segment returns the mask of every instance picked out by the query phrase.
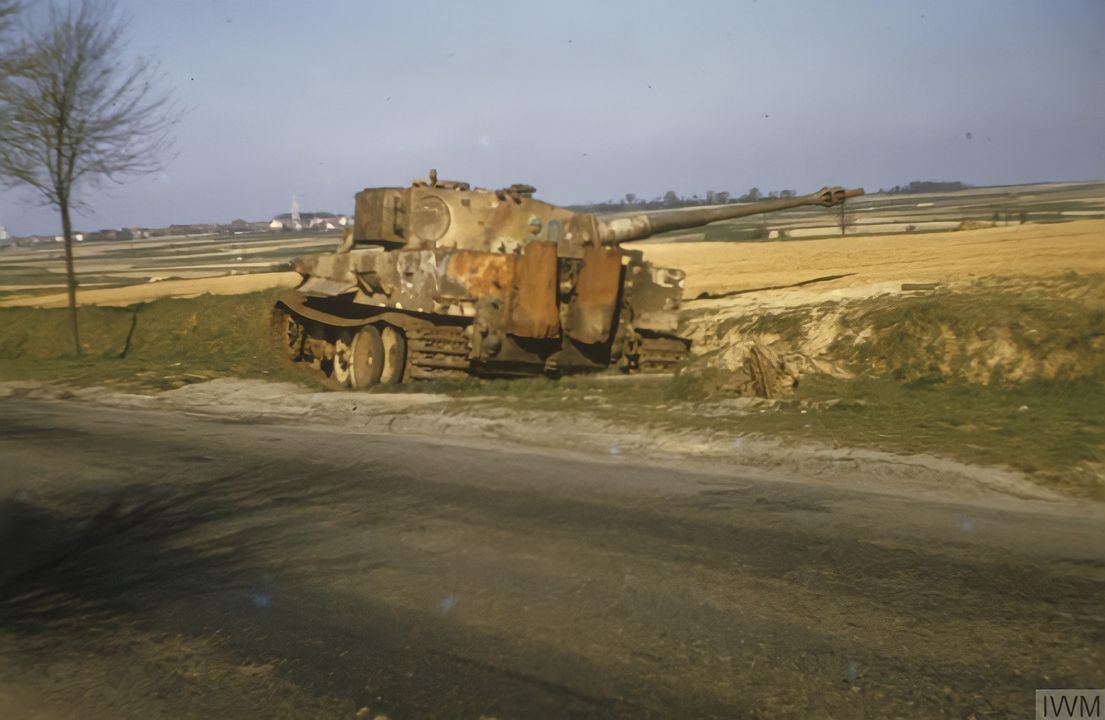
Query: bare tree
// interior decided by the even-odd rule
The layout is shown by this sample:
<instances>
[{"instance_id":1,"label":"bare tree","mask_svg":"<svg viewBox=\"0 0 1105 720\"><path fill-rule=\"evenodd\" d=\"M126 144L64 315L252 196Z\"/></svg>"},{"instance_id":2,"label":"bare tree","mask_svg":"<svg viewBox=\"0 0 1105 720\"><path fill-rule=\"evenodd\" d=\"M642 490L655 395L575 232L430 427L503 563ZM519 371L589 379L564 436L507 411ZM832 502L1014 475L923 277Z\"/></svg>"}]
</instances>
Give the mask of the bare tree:
<instances>
[{"instance_id":1,"label":"bare tree","mask_svg":"<svg viewBox=\"0 0 1105 720\"><path fill-rule=\"evenodd\" d=\"M60 213L64 239L70 318L75 353L81 353L77 315L71 212L88 207L81 200L82 192L123 182L128 178L157 171L171 144L170 134L178 116L168 95L156 89L161 78L157 63L148 57L129 57L127 42L128 19L119 13L113 0L82 0L63 6L52 4L36 23L23 28L5 62L7 80L0 94L0 180L9 187L29 187L43 204L55 207Z\"/></svg>"}]
</instances>

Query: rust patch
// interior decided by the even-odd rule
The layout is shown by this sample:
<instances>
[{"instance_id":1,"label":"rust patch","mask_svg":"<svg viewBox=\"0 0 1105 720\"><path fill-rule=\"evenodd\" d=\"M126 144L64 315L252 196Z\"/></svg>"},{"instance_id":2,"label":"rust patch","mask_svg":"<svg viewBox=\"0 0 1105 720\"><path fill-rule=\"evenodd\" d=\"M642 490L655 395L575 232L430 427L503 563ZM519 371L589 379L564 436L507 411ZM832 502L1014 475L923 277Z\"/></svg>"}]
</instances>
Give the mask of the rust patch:
<instances>
[{"instance_id":1,"label":"rust patch","mask_svg":"<svg viewBox=\"0 0 1105 720\"><path fill-rule=\"evenodd\" d=\"M518 263L508 307L504 329L512 335L531 338L555 338L560 334L557 298L557 245L553 242L530 242L525 247Z\"/></svg>"},{"instance_id":2,"label":"rust patch","mask_svg":"<svg viewBox=\"0 0 1105 720\"><path fill-rule=\"evenodd\" d=\"M622 253L618 248L588 247L583 250L583 261L573 297L568 310L567 334L577 341L588 344L603 342L609 338L619 291L622 267Z\"/></svg>"},{"instance_id":3,"label":"rust patch","mask_svg":"<svg viewBox=\"0 0 1105 720\"><path fill-rule=\"evenodd\" d=\"M457 250L444 253L442 259L444 267L440 292L443 297L454 299L476 299L486 297L502 298L512 286L519 258L513 255L495 254L477 251Z\"/></svg>"}]
</instances>

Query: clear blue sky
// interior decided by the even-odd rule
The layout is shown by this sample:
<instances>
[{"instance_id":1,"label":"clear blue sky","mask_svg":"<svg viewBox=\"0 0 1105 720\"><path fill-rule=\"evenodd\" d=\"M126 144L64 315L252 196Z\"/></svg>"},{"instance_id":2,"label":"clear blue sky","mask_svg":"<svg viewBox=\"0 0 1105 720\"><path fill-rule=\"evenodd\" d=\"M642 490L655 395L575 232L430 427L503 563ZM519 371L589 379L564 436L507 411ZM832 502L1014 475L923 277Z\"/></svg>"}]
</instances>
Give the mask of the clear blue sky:
<instances>
[{"instance_id":1,"label":"clear blue sky","mask_svg":"<svg viewBox=\"0 0 1105 720\"><path fill-rule=\"evenodd\" d=\"M268 217L287 210L294 193L304 210L351 211L353 193L369 185L404 185L436 166L443 177L494 187L529 181L543 198L560 204L612 198L631 192L650 198L670 189L688 195L713 190L815 189L824 184L860 185L872 190L918 179L950 179L981 185L1105 177L1105 3L1101 0L901 0L662 2L408 2L253 0L125 0L136 51L157 54L181 103L192 109L178 127L178 154L163 173L87 199L96 211L76 221L82 229ZM54 213L19 201L19 192L0 195L0 222L16 234L57 232Z\"/></svg>"}]
</instances>

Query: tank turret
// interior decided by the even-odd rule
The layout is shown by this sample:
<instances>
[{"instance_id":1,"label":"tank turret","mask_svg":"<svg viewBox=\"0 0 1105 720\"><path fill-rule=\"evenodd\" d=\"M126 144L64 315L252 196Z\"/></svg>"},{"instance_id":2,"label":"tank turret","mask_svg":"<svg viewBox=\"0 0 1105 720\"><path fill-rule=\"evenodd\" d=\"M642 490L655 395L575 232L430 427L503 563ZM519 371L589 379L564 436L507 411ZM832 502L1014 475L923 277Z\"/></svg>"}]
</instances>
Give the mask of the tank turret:
<instances>
[{"instance_id":1,"label":"tank turret","mask_svg":"<svg viewBox=\"0 0 1105 720\"><path fill-rule=\"evenodd\" d=\"M622 250L620 243L708 223L812 204L831 206L863 192L830 187L808 196L752 203L647 212L609 217L573 211L535 199L533 186L517 184L498 190L477 189L464 182L440 180L432 170L429 179L404 188L370 188L357 193L354 223L336 252L296 259L303 283L277 304L274 317L282 342L292 358L313 364L339 384L359 388L418 379L462 377L469 374L498 375L595 371L614 365L628 372L672 372L688 351L689 342L677 335L684 275L682 270L652 266L639 251Z\"/></svg>"}]
</instances>

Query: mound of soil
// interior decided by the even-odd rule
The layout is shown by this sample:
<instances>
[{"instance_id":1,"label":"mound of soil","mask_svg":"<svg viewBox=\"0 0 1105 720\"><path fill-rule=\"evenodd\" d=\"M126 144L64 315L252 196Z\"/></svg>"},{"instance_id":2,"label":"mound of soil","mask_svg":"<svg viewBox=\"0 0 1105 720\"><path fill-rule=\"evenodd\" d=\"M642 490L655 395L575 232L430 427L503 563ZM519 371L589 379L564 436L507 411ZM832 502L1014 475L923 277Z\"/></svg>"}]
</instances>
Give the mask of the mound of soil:
<instances>
[{"instance_id":1,"label":"mound of soil","mask_svg":"<svg viewBox=\"0 0 1105 720\"><path fill-rule=\"evenodd\" d=\"M978 384L1026 382L1039 379L1052 380L1105 379L1105 275L1083 276L1071 273L1047 279L989 279L951 289L941 288L921 294L900 294L822 303L735 316L713 309L690 314L686 331L693 340L697 359L690 369L704 374L733 372L748 361L750 347L769 350L781 374L821 373L839 377L869 376L891 378L905 382L958 380ZM711 381L718 389L727 385Z\"/></svg>"}]
</instances>

